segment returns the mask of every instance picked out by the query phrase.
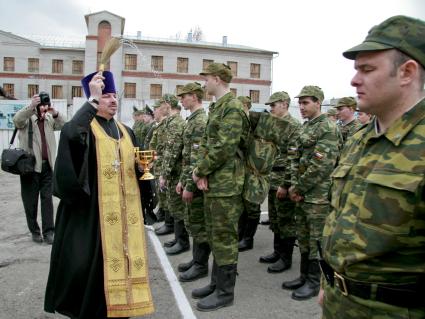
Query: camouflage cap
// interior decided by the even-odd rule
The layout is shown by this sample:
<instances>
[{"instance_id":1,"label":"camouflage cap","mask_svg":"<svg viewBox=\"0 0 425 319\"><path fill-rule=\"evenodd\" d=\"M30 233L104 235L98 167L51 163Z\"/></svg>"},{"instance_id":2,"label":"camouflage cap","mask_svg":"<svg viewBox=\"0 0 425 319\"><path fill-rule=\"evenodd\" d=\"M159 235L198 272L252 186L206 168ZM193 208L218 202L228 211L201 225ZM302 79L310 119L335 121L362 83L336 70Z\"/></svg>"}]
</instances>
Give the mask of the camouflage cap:
<instances>
[{"instance_id":1,"label":"camouflage cap","mask_svg":"<svg viewBox=\"0 0 425 319\"><path fill-rule=\"evenodd\" d=\"M405 16L397 15L399 16L394 16L384 21L380 24L370 29L366 38L362 43L342 53L344 57L354 60L359 52L368 51L378 51L390 49L396 49L408 55L425 67L425 21Z\"/></svg>"},{"instance_id":2,"label":"camouflage cap","mask_svg":"<svg viewBox=\"0 0 425 319\"><path fill-rule=\"evenodd\" d=\"M248 96L238 96L237 99L245 105L245 104L248 106L249 110L252 106L251 98Z\"/></svg>"},{"instance_id":3,"label":"camouflage cap","mask_svg":"<svg viewBox=\"0 0 425 319\"><path fill-rule=\"evenodd\" d=\"M290 98L288 93L284 91L278 91L280 92L276 92L271 95L268 100L265 104L268 105L272 104L276 102L283 101L287 101L289 105L290 101Z\"/></svg>"},{"instance_id":4,"label":"camouflage cap","mask_svg":"<svg viewBox=\"0 0 425 319\"><path fill-rule=\"evenodd\" d=\"M304 86L301 91L296 97L296 98L305 97L315 97L322 102L323 102L324 98L324 94L321 88L317 86L311 85L307 85L309 86Z\"/></svg>"},{"instance_id":5,"label":"camouflage cap","mask_svg":"<svg viewBox=\"0 0 425 319\"><path fill-rule=\"evenodd\" d=\"M197 82L193 82L189 83L184 86L179 94L177 94L177 96L181 96L185 94L199 92L203 93L204 91L204 90L201 84Z\"/></svg>"},{"instance_id":6,"label":"camouflage cap","mask_svg":"<svg viewBox=\"0 0 425 319\"><path fill-rule=\"evenodd\" d=\"M161 105L160 100L156 100L153 105L152 108L155 110L156 109Z\"/></svg>"},{"instance_id":7,"label":"camouflage cap","mask_svg":"<svg viewBox=\"0 0 425 319\"><path fill-rule=\"evenodd\" d=\"M170 105L173 108L180 108L179 103L179 102L176 96L172 94L164 94L159 101L160 105L162 103L166 103Z\"/></svg>"},{"instance_id":8,"label":"camouflage cap","mask_svg":"<svg viewBox=\"0 0 425 319\"><path fill-rule=\"evenodd\" d=\"M337 115L337 111L336 108L333 107L329 109L328 110L326 113L328 116L335 116Z\"/></svg>"},{"instance_id":9,"label":"camouflage cap","mask_svg":"<svg viewBox=\"0 0 425 319\"><path fill-rule=\"evenodd\" d=\"M355 110L356 110L357 106L357 102L355 98L353 97L344 97L339 99L337 105L336 104L335 108L345 107L343 106L350 107Z\"/></svg>"},{"instance_id":10,"label":"camouflage cap","mask_svg":"<svg viewBox=\"0 0 425 319\"><path fill-rule=\"evenodd\" d=\"M133 114L135 116L143 115L145 113L141 110L136 110L138 111L134 111Z\"/></svg>"},{"instance_id":11,"label":"camouflage cap","mask_svg":"<svg viewBox=\"0 0 425 319\"><path fill-rule=\"evenodd\" d=\"M222 80L227 83L230 83L232 79L232 74L231 69L228 65L221 63L211 63L206 69L206 70L198 74L203 75L212 75L217 76Z\"/></svg>"}]
</instances>

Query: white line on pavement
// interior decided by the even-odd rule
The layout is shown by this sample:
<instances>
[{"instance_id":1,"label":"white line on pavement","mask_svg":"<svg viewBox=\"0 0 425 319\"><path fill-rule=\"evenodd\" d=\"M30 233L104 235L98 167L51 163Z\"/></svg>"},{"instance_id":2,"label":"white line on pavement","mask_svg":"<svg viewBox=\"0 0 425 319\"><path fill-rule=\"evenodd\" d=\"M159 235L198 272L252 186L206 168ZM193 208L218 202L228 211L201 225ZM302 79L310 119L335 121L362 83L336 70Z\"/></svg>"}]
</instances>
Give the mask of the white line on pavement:
<instances>
[{"instance_id":1,"label":"white line on pavement","mask_svg":"<svg viewBox=\"0 0 425 319\"><path fill-rule=\"evenodd\" d=\"M147 232L152 243L161 265L167 278L169 282L175 298L178 307L184 319L196 319L196 317L192 310L192 308L178 280L168 259L159 240L152 230L147 231Z\"/></svg>"}]
</instances>

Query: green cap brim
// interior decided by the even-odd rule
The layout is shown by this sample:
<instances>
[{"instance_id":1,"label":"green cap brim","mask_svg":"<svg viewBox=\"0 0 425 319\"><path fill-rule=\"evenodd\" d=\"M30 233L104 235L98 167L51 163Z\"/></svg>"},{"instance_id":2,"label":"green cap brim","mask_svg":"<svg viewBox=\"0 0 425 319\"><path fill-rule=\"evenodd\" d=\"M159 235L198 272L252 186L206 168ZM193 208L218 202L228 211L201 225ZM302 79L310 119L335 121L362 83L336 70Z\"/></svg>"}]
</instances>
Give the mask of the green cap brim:
<instances>
[{"instance_id":1,"label":"green cap brim","mask_svg":"<svg viewBox=\"0 0 425 319\"><path fill-rule=\"evenodd\" d=\"M395 47L384 44L376 42L368 42L366 41L362 43L344 52L343 51L343 56L348 59L355 60L356 57L359 52L370 51L378 51L392 49Z\"/></svg>"}]
</instances>

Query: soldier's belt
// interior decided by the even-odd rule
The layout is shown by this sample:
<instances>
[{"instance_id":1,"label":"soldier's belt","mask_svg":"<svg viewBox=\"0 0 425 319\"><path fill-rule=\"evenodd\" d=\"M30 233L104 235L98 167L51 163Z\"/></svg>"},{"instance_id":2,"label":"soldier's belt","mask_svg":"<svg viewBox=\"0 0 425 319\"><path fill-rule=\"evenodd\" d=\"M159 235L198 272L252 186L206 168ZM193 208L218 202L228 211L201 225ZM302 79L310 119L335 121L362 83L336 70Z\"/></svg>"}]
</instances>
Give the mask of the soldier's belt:
<instances>
[{"instance_id":1,"label":"soldier's belt","mask_svg":"<svg viewBox=\"0 0 425 319\"><path fill-rule=\"evenodd\" d=\"M382 284L362 282L351 280L344 276L334 271L334 277L335 287L345 296L351 295L368 300L373 300L396 306L409 308L420 307L425 304L425 296L424 291L425 287L424 283L425 278L414 283L404 284Z\"/></svg>"}]
</instances>

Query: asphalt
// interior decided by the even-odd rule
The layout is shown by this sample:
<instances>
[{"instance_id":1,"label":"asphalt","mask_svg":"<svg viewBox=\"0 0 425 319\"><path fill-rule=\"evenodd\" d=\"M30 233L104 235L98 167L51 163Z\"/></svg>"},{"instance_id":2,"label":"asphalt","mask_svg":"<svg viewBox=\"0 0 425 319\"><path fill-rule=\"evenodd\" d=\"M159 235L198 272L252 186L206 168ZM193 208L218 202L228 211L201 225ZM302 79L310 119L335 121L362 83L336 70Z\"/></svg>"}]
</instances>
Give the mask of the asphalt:
<instances>
[{"instance_id":1,"label":"asphalt","mask_svg":"<svg viewBox=\"0 0 425 319\"><path fill-rule=\"evenodd\" d=\"M191 298L191 291L210 283L207 277L194 282L180 283L177 279L177 264L191 260L191 251L175 256L165 256L162 246L163 242L172 239L172 235L157 237L152 230L147 229L150 284L156 312L143 318L160 319L176 319L185 318L213 319L232 318L255 319L293 318L306 319L319 319L322 313L315 298L307 301L295 301L290 298L291 291L281 289L281 283L286 280L292 280L299 275L299 251L295 248L292 268L284 273L276 274L266 273L267 265L258 262L259 257L272 251L272 234L267 226L259 225L254 244L254 249L239 254L238 273L235 290L235 301L233 306L223 308L213 312L199 312L196 308L196 300ZM33 243L26 222L20 192L19 177L0 171L0 221L0 319L39 319L66 318L60 315L47 314L43 311L44 293L48 272L51 245ZM59 201L54 198L55 208Z\"/></svg>"}]
</instances>

